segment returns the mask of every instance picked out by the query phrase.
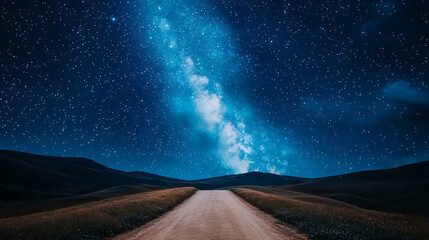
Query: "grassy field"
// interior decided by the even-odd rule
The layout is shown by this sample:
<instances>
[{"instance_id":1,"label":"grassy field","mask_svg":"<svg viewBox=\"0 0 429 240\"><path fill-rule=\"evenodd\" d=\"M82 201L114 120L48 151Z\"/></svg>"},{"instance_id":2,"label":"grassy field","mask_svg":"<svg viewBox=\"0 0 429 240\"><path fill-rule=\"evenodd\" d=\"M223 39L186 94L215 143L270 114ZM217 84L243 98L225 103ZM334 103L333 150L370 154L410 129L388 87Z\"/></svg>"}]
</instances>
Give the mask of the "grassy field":
<instances>
[{"instance_id":1,"label":"grassy field","mask_svg":"<svg viewBox=\"0 0 429 240\"><path fill-rule=\"evenodd\" d=\"M0 219L5 218L31 214L39 212L51 211L54 210L91 202L105 200L110 198L114 198L139 193L156 190L165 189L165 188L153 186L118 186L90 193L78 195L65 198L59 198L37 201L24 202L12 203L0 203Z\"/></svg>"},{"instance_id":2,"label":"grassy field","mask_svg":"<svg viewBox=\"0 0 429 240\"><path fill-rule=\"evenodd\" d=\"M178 188L159 190L135 194L93 202L78 205L71 207L50 211L15 217L0 219L0 238L5 240L10 239L102 239L139 226L161 215L170 210L195 193L197 189L188 187L186 188Z\"/></svg>"},{"instance_id":3,"label":"grassy field","mask_svg":"<svg viewBox=\"0 0 429 240\"><path fill-rule=\"evenodd\" d=\"M367 210L326 198L296 192L266 188L236 188L231 190L242 198L263 211L272 215L283 222L293 226L303 233L307 234L312 239L322 240L325 239L351 239L362 240L366 239L370 240L383 239L387 240L400 239L429 239L429 219L421 217L396 214Z\"/></svg>"}]
</instances>

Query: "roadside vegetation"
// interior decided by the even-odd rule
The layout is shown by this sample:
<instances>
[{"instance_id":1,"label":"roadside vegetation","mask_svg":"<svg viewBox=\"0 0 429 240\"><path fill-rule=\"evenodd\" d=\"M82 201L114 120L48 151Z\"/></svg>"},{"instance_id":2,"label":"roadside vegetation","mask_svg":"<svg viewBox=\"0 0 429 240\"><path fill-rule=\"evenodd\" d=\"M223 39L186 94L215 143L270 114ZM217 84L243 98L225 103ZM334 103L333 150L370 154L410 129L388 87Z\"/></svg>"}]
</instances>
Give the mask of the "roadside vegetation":
<instances>
[{"instance_id":1,"label":"roadside vegetation","mask_svg":"<svg viewBox=\"0 0 429 240\"><path fill-rule=\"evenodd\" d=\"M296 228L303 233L307 234L311 239L323 240L328 239L379 240L410 239L429 239L429 219L422 217L389 213L362 209L354 206L333 200L317 196L272 188L236 188L232 189L233 192L251 204L265 212L272 215L281 221Z\"/></svg>"},{"instance_id":2,"label":"roadside vegetation","mask_svg":"<svg viewBox=\"0 0 429 240\"><path fill-rule=\"evenodd\" d=\"M103 239L134 228L144 224L149 221L158 217L176 206L191 196L196 192L195 188L186 187L184 188L177 188L158 190L135 194L93 202L78 205L66 208L15 217L0 219L0 239L8 240L9 239Z\"/></svg>"},{"instance_id":3,"label":"roadside vegetation","mask_svg":"<svg viewBox=\"0 0 429 240\"><path fill-rule=\"evenodd\" d=\"M75 195L70 197L49 199L45 200L33 201L27 201L15 203L6 203L0 204L0 219L3 218L13 217L30 214L55 210L91 202L104 200L112 198L121 197L128 195L150 191L163 189L167 189L163 187L153 186L131 186L124 185L105 189L99 191L93 192L87 194Z\"/></svg>"}]
</instances>

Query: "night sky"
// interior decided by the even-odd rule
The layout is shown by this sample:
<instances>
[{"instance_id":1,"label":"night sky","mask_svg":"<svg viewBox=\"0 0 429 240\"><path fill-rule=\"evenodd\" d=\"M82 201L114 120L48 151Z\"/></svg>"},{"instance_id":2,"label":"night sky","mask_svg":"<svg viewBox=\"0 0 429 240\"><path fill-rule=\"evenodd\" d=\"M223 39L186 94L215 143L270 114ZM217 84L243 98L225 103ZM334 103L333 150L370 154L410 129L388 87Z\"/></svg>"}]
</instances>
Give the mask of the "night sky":
<instances>
[{"instance_id":1,"label":"night sky","mask_svg":"<svg viewBox=\"0 0 429 240\"><path fill-rule=\"evenodd\" d=\"M192 179L252 171L259 171L306 177L316 177L372 169L387 168L429 159L429 1L419 0L363 0L321 1L311 0L259 1L176 0L90 1L4 1L0 4L0 148L49 155L87 157L113 168L129 171L139 170L179 178Z\"/></svg>"}]
</instances>

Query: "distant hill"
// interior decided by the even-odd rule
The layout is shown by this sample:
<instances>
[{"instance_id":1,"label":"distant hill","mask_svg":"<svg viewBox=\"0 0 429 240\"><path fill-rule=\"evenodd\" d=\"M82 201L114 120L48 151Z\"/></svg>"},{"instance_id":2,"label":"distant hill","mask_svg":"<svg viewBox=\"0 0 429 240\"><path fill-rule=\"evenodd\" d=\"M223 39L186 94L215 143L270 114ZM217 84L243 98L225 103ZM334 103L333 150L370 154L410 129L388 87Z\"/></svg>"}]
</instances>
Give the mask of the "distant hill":
<instances>
[{"instance_id":1,"label":"distant hill","mask_svg":"<svg viewBox=\"0 0 429 240\"><path fill-rule=\"evenodd\" d=\"M186 181L187 185L188 184L199 189L214 189L230 187L235 186L252 185L257 186L266 186L287 185L304 183L309 181L311 179L272 174L268 173L254 172L247 173L234 175L230 175L212 178L202 179L200 180Z\"/></svg>"},{"instance_id":2,"label":"distant hill","mask_svg":"<svg viewBox=\"0 0 429 240\"><path fill-rule=\"evenodd\" d=\"M201 189L213 189L241 185L282 185L302 183L308 181L308 179L254 172L245 174L231 175L200 180L188 181L160 176L153 174L142 172L126 172L112 169L86 158L60 157L44 156L14 151L0 150L0 202L9 203L70 197L76 195L85 194L109 188L125 185L155 188L169 187L192 186Z\"/></svg>"},{"instance_id":3,"label":"distant hill","mask_svg":"<svg viewBox=\"0 0 429 240\"><path fill-rule=\"evenodd\" d=\"M425 161L390 169L365 171L335 176L314 179L305 183L289 186L282 187L283 189L307 193L326 197L344 202L368 209L381 210L389 212L396 212L414 214L424 216L429 216L429 161Z\"/></svg>"},{"instance_id":4,"label":"distant hill","mask_svg":"<svg viewBox=\"0 0 429 240\"><path fill-rule=\"evenodd\" d=\"M27 201L66 197L98 191L104 189L122 185L134 185L138 186L147 185L153 185L165 187L171 187L175 185L171 182L181 182L181 180L169 178L147 173L139 172L133 172L129 173L109 168L89 159L83 158L56 157L44 156L13 151L0 150L0 193L0 202L6 202Z\"/></svg>"},{"instance_id":5,"label":"distant hill","mask_svg":"<svg viewBox=\"0 0 429 240\"><path fill-rule=\"evenodd\" d=\"M45 156L13 151L0 150L0 216L3 209L13 206L17 209L29 203L39 205L38 209L49 209L53 205L51 200L56 199L55 204L65 206L77 202L83 202L102 198L152 189L171 187L193 186L199 189L211 189L226 188L236 186L270 186L274 188L306 193L326 197L364 208L369 209L415 214L429 217L429 161L417 163L390 169L367 171L314 179L302 178L255 172L189 181L165 177L143 172L126 172L112 169L86 158L60 157Z\"/></svg>"}]
</instances>

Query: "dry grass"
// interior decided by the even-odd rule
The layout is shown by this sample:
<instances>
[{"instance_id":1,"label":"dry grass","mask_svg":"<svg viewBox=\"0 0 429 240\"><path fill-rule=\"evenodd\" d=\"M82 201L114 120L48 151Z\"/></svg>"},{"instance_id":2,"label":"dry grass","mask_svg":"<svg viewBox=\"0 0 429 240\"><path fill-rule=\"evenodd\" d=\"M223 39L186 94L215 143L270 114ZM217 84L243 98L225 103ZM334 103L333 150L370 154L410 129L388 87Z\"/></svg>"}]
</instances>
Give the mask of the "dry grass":
<instances>
[{"instance_id":1,"label":"dry grass","mask_svg":"<svg viewBox=\"0 0 429 240\"><path fill-rule=\"evenodd\" d=\"M411 216L374 211L366 210L343 204L336 204L325 199L321 198L317 200L318 196L310 197L306 197L300 193L286 192L275 192L275 190L268 190L244 188L237 188L231 190L242 198L263 211L268 213L280 220L295 227L313 239L353 239L360 240L369 239L373 240L378 239L429 239L429 219L415 216Z\"/></svg>"},{"instance_id":2,"label":"dry grass","mask_svg":"<svg viewBox=\"0 0 429 240\"><path fill-rule=\"evenodd\" d=\"M135 194L88 203L62 209L16 217L0 219L0 239L102 239L139 226L157 217L170 210L192 195L196 192L196 188L174 188L172 189L158 190Z\"/></svg>"},{"instance_id":3,"label":"dry grass","mask_svg":"<svg viewBox=\"0 0 429 240\"><path fill-rule=\"evenodd\" d=\"M86 194L71 196L72 197L50 199L46 200L23 202L14 203L8 204L0 204L0 219L25 215L54 210L91 202L104 200L112 198L120 197L133 194L156 190L165 189L167 188L152 186L131 186L123 185L98 191Z\"/></svg>"}]
</instances>

